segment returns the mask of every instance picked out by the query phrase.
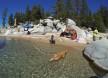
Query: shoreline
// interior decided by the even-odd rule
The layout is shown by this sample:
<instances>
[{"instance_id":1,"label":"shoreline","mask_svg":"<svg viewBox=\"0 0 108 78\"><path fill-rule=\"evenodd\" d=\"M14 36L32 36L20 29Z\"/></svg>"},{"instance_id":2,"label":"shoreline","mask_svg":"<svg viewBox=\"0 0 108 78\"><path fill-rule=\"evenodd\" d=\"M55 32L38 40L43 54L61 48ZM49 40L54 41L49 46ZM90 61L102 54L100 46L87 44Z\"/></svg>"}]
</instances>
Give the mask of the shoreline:
<instances>
[{"instance_id":1,"label":"shoreline","mask_svg":"<svg viewBox=\"0 0 108 78\"><path fill-rule=\"evenodd\" d=\"M36 41L40 43L50 44L50 41L49 43L50 37L50 35L0 35L0 37L9 37L14 38L25 39L33 41ZM87 45L85 44L80 43L76 42L75 42L67 38L61 37L60 37L56 35L55 37L56 43L55 44L51 44L52 45L57 45L69 47L72 47L75 46L73 47L77 46L75 47L81 46L85 47Z\"/></svg>"}]
</instances>

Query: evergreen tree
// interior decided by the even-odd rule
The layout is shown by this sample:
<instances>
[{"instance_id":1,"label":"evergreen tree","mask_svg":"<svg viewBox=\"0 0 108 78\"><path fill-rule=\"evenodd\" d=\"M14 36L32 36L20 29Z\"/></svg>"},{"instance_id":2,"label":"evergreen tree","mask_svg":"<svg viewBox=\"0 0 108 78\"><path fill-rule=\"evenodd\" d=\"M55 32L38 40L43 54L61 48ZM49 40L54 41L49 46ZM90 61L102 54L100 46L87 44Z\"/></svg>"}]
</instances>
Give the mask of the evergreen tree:
<instances>
[{"instance_id":1,"label":"evergreen tree","mask_svg":"<svg viewBox=\"0 0 108 78\"><path fill-rule=\"evenodd\" d=\"M56 4L57 5L53 7L55 12L54 13L54 17L57 19L59 19L63 17L63 15L62 17L63 9L64 5L62 0L57 0Z\"/></svg>"},{"instance_id":2,"label":"evergreen tree","mask_svg":"<svg viewBox=\"0 0 108 78\"><path fill-rule=\"evenodd\" d=\"M34 5L32 8L31 15L31 19L32 21L41 20L39 19L44 18L44 8L42 8L40 4L38 6Z\"/></svg>"},{"instance_id":3,"label":"evergreen tree","mask_svg":"<svg viewBox=\"0 0 108 78\"><path fill-rule=\"evenodd\" d=\"M87 16L88 18L89 10L86 0L82 0L80 12L80 14L81 26L87 26L86 21Z\"/></svg>"},{"instance_id":4,"label":"evergreen tree","mask_svg":"<svg viewBox=\"0 0 108 78\"><path fill-rule=\"evenodd\" d=\"M76 9L75 8L77 16L79 16L81 7L81 1L79 0L74 0L74 4Z\"/></svg>"},{"instance_id":5,"label":"evergreen tree","mask_svg":"<svg viewBox=\"0 0 108 78\"><path fill-rule=\"evenodd\" d=\"M97 29L101 32L105 32L106 29L102 18L99 12L96 12L94 15L94 23L93 23L96 28L97 26Z\"/></svg>"},{"instance_id":6,"label":"evergreen tree","mask_svg":"<svg viewBox=\"0 0 108 78\"><path fill-rule=\"evenodd\" d=\"M74 0L75 13L74 17L75 16L74 18L76 19L74 20L78 26L81 26L80 13L81 5L81 1L79 0Z\"/></svg>"},{"instance_id":7,"label":"evergreen tree","mask_svg":"<svg viewBox=\"0 0 108 78\"><path fill-rule=\"evenodd\" d=\"M9 16L8 23L11 27L12 26L14 25L14 20L12 12Z\"/></svg>"},{"instance_id":8,"label":"evergreen tree","mask_svg":"<svg viewBox=\"0 0 108 78\"><path fill-rule=\"evenodd\" d=\"M26 7L25 17L25 21L30 21L31 20L30 17L31 12L29 6Z\"/></svg>"},{"instance_id":9,"label":"evergreen tree","mask_svg":"<svg viewBox=\"0 0 108 78\"><path fill-rule=\"evenodd\" d=\"M44 8L42 6L41 11L41 16L43 20L44 18L44 13L45 15L44 10Z\"/></svg>"},{"instance_id":10,"label":"evergreen tree","mask_svg":"<svg viewBox=\"0 0 108 78\"><path fill-rule=\"evenodd\" d=\"M67 16L67 18L72 18L74 20L76 15L75 12L75 8L72 0L66 0L66 5L65 3L66 7L66 12L65 12ZM64 13L64 12L63 11L63 13Z\"/></svg>"},{"instance_id":11,"label":"evergreen tree","mask_svg":"<svg viewBox=\"0 0 108 78\"><path fill-rule=\"evenodd\" d=\"M42 18L41 10L41 6L40 3L37 7L36 15L37 13L36 18L38 20Z\"/></svg>"},{"instance_id":12,"label":"evergreen tree","mask_svg":"<svg viewBox=\"0 0 108 78\"><path fill-rule=\"evenodd\" d=\"M48 11L44 13L44 18L46 18L50 16L52 14Z\"/></svg>"},{"instance_id":13,"label":"evergreen tree","mask_svg":"<svg viewBox=\"0 0 108 78\"><path fill-rule=\"evenodd\" d=\"M35 4L32 8L31 15L32 16L30 16L32 21L35 21L36 19L36 18L37 14L36 16L37 12L36 13L37 9L37 6Z\"/></svg>"},{"instance_id":14,"label":"evergreen tree","mask_svg":"<svg viewBox=\"0 0 108 78\"><path fill-rule=\"evenodd\" d=\"M86 27L88 27L93 26L94 18L91 10L89 10L89 15L86 19Z\"/></svg>"},{"instance_id":15,"label":"evergreen tree","mask_svg":"<svg viewBox=\"0 0 108 78\"><path fill-rule=\"evenodd\" d=\"M107 28L108 28L108 11L107 7L106 7L102 5L101 4L99 11L103 20L104 23Z\"/></svg>"},{"instance_id":16,"label":"evergreen tree","mask_svg":"<svg viewBox=\"0 0 108 78\"><path fill-rule=\"evenodd\" d=\"M7 8L5 8L2 15L2 26L4 27L6 23L6 18L7 12Z\"/></svg>"},{"instance_id":17,"label":"evergreen tree","mask_svg":"<svg viewBox=\"0 0 108 78\"><path fill-rule=\"evenodd\" d=\"M16 19L16 24L19 25L19 23L24 23L25 21L24 13L20 12L16 12L14 16L14 19Z\"/></svg>"}]
</instances>

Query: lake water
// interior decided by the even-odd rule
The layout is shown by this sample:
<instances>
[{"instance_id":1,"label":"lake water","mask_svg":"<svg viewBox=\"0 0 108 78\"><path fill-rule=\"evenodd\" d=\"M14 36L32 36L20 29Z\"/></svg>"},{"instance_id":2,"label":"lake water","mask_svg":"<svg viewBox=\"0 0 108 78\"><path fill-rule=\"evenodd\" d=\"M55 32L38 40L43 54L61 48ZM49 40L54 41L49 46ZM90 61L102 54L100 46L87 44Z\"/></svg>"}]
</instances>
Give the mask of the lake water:
<instances>
[{"instance_id":1,"label":"lake water","mask_svg":"<svg viewBox=\"0 0 108 78\"><path fill-rule=\"evenodd\" d=\"M77 51L74 47L73 51L74 49L74 52L66 55L69 56L64 59L58 60L60 61L55 61L49 62L50 58L51 58L52 54L57 53L57 52L62 50L65 48L62 46L56 45L44 44L37 42L32 41L24 39L12 38L6 37L1 39L0 40L1 42L5 42L4 43L0 45L4 45L0 48L0 78L88 78L93 75L94 75L93 71L91 70L87 64L88 64L84 59L82 56L82 54L77 55L75 51ZM71 52L71 49L68 51ZM83 64L85 65L82 65Z\"/></svg>"}]
</instances>

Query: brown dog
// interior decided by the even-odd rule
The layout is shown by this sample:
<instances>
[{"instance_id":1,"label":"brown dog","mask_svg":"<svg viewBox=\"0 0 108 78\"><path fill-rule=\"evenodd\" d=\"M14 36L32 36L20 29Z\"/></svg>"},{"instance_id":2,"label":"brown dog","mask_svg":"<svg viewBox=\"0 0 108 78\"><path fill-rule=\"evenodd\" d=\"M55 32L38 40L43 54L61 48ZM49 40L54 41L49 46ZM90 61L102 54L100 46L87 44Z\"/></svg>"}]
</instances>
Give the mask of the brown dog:
<instances>
[{"instance_id":1,"label":"brown dog","mask_svg":"<svg viewBox=\"0 0 108 78\"><path fill-rule=\"evenodd\" d=\"M57 60L64 58L67 53L67 49L59 53L53 55L53 56L50 60L50 61Z\"/></svg>"}]
</instances>

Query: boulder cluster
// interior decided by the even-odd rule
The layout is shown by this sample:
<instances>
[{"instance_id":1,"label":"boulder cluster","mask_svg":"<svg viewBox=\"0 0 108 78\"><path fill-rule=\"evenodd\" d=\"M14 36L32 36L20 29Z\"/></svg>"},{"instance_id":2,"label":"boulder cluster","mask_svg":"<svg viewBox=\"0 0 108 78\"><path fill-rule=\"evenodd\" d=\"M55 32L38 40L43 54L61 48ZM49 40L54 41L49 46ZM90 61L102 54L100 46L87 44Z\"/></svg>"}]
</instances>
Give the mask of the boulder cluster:
<instances>
[{"instance_id":1,"label":"boulder cluster","mask_svg":"<svg viewBox=\"0 0 108 78\"><path fill-rule=\"evenodd\" d=\"M67 18L65 23L60 21L60 20L53 19L53 17L49 17L46 19L39 20L41 21L36 25L30 24L28 24L34 27L30 27L24 26L26 24L22 25L18 25L17 28L9 28L9 27L5 30L4 34L5 33L4 35L22 35L26 34L35 35L45 35L49 33L54 33L58 34L59 37L61 33L64 32L65 28L67 28L68 27L73 29L76 30L77 38L73 41L76 41L80 43L87 43L92 41L92 32L89 32L86 30L79 28L80 27L75 25L77 24L72 20L68 18Z\"/></svg>"},{"instance_id":2,"label":"boulder cluster","mask_svg":"<svg viewBox=\"0 0 108 78\"><path fill-rule=\"evenodd\" d=\"M30 31L32 35L33 34L39 35L39 34L41 35L45 35L47 33L58 33L56 32L60 33L64 31L62 30L66 28L66 27L65 23L61 22L59 21L61 20L53 20L49 18L48 19L40 20L40 23L37 25L33 25L35 26L27 31Z\"/></svg>"}]
</instances>

